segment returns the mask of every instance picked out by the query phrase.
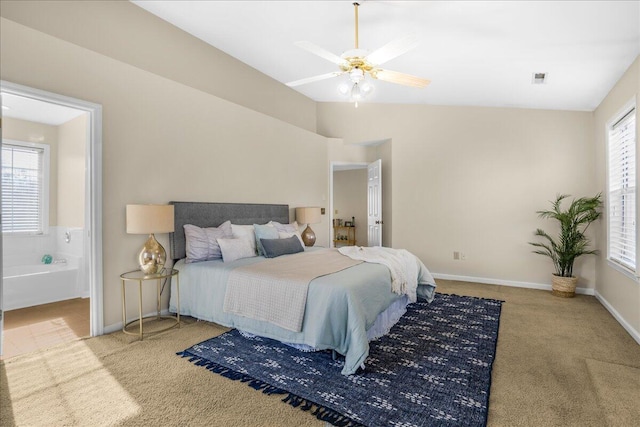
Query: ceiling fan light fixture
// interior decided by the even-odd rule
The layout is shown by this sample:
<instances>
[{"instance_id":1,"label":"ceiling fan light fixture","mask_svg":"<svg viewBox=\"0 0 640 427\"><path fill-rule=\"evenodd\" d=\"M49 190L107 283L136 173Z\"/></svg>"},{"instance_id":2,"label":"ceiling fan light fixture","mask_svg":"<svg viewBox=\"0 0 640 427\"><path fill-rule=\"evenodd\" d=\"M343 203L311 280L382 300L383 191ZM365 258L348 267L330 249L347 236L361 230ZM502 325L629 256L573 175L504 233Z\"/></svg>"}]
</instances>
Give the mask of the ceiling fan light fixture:
<instances>
[{"instance_id":1,"label":"ceiling fan light fixture","mask_svg":"<svg viewBox=\"0 0 640 427\"><path fill-rule=\"evenodd\" d=\"M349 76L350 80L354 83L358 83L362 81L364 78L364 71L361 69L357 67L350 71Z\"/></svg>"},{"instance_id":2,"label":"ceiling fan light fixture","mask_svg":"<svg viewBox=\"0 0 640 427\"><path fill-rule=\"evenodd\" d=\"M360 49L358 35L358 11L359 3L353 3L355 14L355 47L346 51L340 56L307 41L295 42L296 45L338 66L339 70L334 72L302 79L287 83L288 86L293 87L318 81L341 75L347 75L349 80L338 85L338 92L344 97L350 96L352 100L361 99L373 90L373 86L369 84L365 86L367 74L370 79L375 79L397 84L421 88L427 86L430 82L429 80L403 73L381 68L381 64L407 52L418 45L418 41L415 35L409 34L392 41L370 53L365 49Z\"/></svg>"},{"instance_id":3,"label":"ceiling fan light fixture","mask_svg":"<svg viewBox=\"0 0 640 427\"><path fill-rule=\"evenodd\" d=\"M366 81L361 82L363 83L355 82L351 87L349 93L350 97L350 101L354 102L355 109L358 107L358 102L362 100L370 94L373 90L373 85Z\"/></svg>"},{"instance_id":4,"label":"ceiling fan light fixture","mask_svg":"<svg viewBox=\"0 0 640 427\"><path fill-rule=\"evenodd\" d=\"M360 84L360 88L363 93L363 96L367 96L373 91L374 87L373 85L366 81L364 81L364 82Z\"/></svg>"},{"instance_id":5,"label":"ceiling fan light fixture","mask_svg":"<svg viewBox=\"0 0 640 427\"><path fill-rule=\"evenodd\" d=\"M363 97L363 92L360 87L358 83L356 83L358 82L354 83L350 93L351 97L351 99L357 101L362 99Z\"/></svg>"},{"instance_id":6,"label":"ceiling fan light fixture","mask_svg":"<svg viewBox=\"0 0 640 427\"><path fill-rule=\"evenodd\" d=\"M346 82L342 82L342 83L338 85L338 92L343 96L348 96L351 90L351 86L350 84Z\"/></svg>"}]
</instances>

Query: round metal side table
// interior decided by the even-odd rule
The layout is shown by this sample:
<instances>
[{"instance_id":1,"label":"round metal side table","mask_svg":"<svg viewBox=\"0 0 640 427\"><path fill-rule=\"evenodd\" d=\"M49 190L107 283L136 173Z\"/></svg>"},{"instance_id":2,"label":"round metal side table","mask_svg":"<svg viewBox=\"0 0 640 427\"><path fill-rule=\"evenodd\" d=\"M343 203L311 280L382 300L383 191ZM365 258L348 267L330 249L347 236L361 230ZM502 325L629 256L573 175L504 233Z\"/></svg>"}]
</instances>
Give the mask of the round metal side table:
<instances>
[{"instance_id":1,"label":"round metal side table","mask_svg":"<svg viewBox=\"0 0 640 427\"><path fill-rule=\"evenodd\" d=\"M122 286L122 302L123 332L130 335L139 335L141 341L144 336L143 324L145 319L173 319L175 322L168 326L161 329L146 333L146 335L154 334L168 330L177 326L179 329L180 323L179 277L179 271L175 269L170 269L164 268L156 274L146 274L139 270L127 272L120 275ZM173 278L176 277L177 301L177 311L176 316L165 316L160 314L161 292L161 283L164 278L165 281ZM156 315L143 316L142 309L142 304L143 282L156 281L157 299L157 311ZM125 284L128 282L138 282L138 319L127 322L126 317L126 295ZM128 331L127 327L137 322L139 323L139 332Z\"/></svg>"}]
</instances>

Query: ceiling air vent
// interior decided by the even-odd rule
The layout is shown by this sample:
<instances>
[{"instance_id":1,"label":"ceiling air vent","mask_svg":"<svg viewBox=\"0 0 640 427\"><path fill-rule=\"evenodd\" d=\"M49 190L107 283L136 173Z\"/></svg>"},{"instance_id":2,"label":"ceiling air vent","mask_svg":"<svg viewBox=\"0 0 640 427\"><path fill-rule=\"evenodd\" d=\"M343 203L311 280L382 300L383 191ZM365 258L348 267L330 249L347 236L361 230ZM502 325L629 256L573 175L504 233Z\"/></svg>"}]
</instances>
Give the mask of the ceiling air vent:
<instances>
[{"instance_id":1,"label":"ceiling air vent","mask_svg":"<svg viewBox=\"0 0 640 427\"><path fill-rule=\"evenodd\" d=\"M543 72L539 72L537 73L533 73L532 76L532 84L542 84L546 83L547 75L548 74Z\"/></svg>"}]
</instances>

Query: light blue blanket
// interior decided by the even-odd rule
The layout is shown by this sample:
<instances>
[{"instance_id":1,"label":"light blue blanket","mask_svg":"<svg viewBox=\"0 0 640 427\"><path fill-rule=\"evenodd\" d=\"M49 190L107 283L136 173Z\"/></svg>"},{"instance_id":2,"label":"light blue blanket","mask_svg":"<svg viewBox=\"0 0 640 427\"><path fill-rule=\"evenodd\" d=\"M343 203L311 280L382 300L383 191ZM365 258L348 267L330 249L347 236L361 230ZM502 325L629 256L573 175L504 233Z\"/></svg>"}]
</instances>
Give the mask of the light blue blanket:
<instances>
[{"instance_id":1,"label":"light blue blanket","mask_svg":"<svg viewBox=\"0 0 640 427\"><path fill-rule=\"evenodd\" d=\"M345 363L342 373L346 375L353 374L363 364L369 353L367 330L374 324L376 317L392 303L403 296L391 292L391 280L388 268L379 264L363 263L332 274L314 279L309 286L306 308L301 332L293 332L269 323L223 312L227 279L230 271L237 267L266 261L264 257L252 257L225 264L220 260L186 264L181 260L173 267L180 271L180 314L217 323L221 325L242 330L257 335L285 342L308 345L319 350L332 349L345 356ZM418 298L431 302L435 291L435 283L423 263L416 258L420 271L419 277ZM176 312L176 288L174 280L171 287L170 312Z\"/></svg>"}]
</instances>

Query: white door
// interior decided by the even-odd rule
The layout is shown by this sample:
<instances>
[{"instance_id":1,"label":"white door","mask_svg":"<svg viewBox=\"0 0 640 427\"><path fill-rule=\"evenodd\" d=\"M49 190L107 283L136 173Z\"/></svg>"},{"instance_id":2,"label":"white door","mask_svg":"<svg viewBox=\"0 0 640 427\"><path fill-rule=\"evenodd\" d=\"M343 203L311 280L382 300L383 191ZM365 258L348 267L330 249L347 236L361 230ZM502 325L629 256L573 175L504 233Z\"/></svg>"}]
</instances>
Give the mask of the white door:
<instances>
[{"instance_id":1,"label":"white door","mask_svg":"<svg viewBox=\"0 0 640 427\"><path fill-rule=\"evenodd\" d=\"M382 199L381 176L381 161L380 159L368 165L368 181L367 188L368 220L367 224L368 230L368 247L378 246L382 246Z\"/></svg>"},{"instance_id":2,"label":"white door","mask_svg":"<svg viewBox=\"0 0 640 427\"><path fill-rule=\"evenodd\" d=\"M4 328L3 321L4 323L3 286L3 274L0 274L0 355L4 354L3 353L3 332ZM0 230L0 273L3 273L3 241L2 236ZM0 108L0 140L1 142L2 130L2 114ZM0 225L2 221L1 214L1 210L2 204L0 198ZM2 104L2 97L0 93L0 104ZM1 174L0 177L0 189L2 184L1 179ZM1 161L1 149L0 151L0 163Z\"/></svg>"}]
</instances>

